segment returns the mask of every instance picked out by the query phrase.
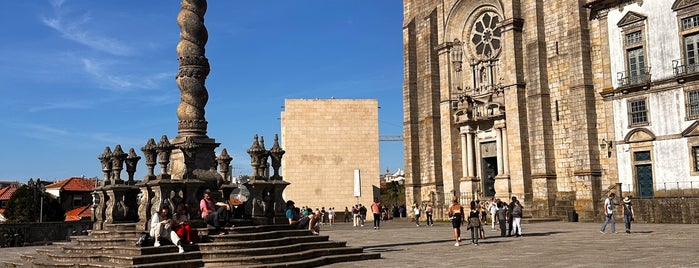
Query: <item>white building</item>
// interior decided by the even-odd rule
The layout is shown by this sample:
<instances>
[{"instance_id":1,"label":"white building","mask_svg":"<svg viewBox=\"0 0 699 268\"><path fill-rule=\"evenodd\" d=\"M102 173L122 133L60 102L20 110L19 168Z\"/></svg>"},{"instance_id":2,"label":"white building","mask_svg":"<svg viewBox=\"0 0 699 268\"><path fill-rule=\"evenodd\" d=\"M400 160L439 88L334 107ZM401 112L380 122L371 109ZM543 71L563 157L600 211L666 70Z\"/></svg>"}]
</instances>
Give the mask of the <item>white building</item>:
<instances>
[{"instance_id":1,"label":"white building","mask_svg":"<svg viewBox=\"0 0 699 268\"><path fill-rule=\"evenodd\" d=\"M616 157L619 181L624 193L643 198L667 195L680 191L699 187L699 111L699 1L676 0L678 1L658 0L654 1L628 1L619 8L611 8L606 15L608 29L609 61L612 77L612 87L605 90L602 94L606 102L611 104L614 116L614 136L612 141L604 140L600 147L609 151L608 157Z\"/></svg>"}]
</instances>

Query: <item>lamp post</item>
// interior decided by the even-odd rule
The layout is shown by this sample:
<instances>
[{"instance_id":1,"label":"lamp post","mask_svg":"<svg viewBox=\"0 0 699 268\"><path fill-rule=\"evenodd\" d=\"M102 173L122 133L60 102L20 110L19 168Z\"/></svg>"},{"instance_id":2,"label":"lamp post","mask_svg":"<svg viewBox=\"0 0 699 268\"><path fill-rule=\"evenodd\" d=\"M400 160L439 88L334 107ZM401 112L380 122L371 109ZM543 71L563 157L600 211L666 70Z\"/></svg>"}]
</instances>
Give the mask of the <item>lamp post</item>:
<instances>
[{"instance_id":1,"label":"lamp post","mask_svg":"<svg viewBox=\"0 0 699 268\"><path fill-rule=\"evenodd\" d=\"M40 223L43 222L43 207L44 195L46 190L44 185L42 184L40 184L39 187L39 189L41 193L40 213Z\"/></svg>"}]
</instances>

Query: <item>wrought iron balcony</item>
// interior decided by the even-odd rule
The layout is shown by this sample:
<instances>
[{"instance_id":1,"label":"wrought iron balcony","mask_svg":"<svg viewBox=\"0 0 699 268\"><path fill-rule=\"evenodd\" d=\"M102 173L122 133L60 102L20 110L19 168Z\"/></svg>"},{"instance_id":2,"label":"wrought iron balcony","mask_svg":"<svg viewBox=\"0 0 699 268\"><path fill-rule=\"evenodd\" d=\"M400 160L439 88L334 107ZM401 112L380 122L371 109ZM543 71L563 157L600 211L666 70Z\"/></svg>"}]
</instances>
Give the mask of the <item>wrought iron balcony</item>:
<instances>
[{"instance_id":1,"label":"wrought iron balcony","mask_svg":"<svg viewBox=\"0 0 699 268\"><path fill-rule=\"evenodd\" d=\"M679 60L673 60L672 63L673 63L674 75L678 82L683 83L687 80L693 80L699 78L699 63L687 64L687 60L681 59Z\"/></svg>"},{"instance_id":2,"label":"wrought iron balcony","mask_svg":"<svg viewBox=\"0 0 699 268\"><path fill-rule=\"evenodd\" d=\"M632 87L641 86L645 85L650 84L651 80L650 67L646 67L638 70L635 72L630 73L626 72L620 72L617 74L619 87Z\"/></svg>"}]
</instances>

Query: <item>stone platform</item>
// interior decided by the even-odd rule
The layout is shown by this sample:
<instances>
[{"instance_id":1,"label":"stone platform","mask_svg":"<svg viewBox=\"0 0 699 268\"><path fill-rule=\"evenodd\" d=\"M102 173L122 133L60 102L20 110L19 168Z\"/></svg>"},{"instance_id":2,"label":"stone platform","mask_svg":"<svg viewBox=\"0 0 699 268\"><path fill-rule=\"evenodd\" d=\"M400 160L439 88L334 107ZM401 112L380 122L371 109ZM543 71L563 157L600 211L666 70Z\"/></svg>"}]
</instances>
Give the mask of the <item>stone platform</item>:
<instances>
[{"instance_id":1,"label":"stone platform","mask_svg":"<svg viewBox=\"0 0 699 268\"><path fill-rule=\"evenodd\" d=\"M476 263L482 267L509 267L513 262L519 267L600 267L604 266L627 267L699 267L699 260L694 257L697 252L696 245L697 225L687 224L633 224L631 234L623 233L623 223L617 225L618 234L599 234L600 223L539 222L523 225L524 236L519 238L509 237L496 237L500 233L486 229L488 238L480 241L479 247L468 243L469 234L463 229L464 239L460 247L454 247L452 228L448 222L438 222L432 227L423 226L417 227L412 223L403 219L382 223L380 230L374 230L369 222L363 227L352 227L352 223L337 223L333 226L323 224L321 234L334 241L346 241L346 246L362 248L365 253L380 253L382 258L355 262L346 262L331 264L322 267L345 268L356 267L458 267L470 263ZM20 261L20 255L33 253L52 247L0 248L0 263L8 267L7 262Z\"/></svg>"}]
</instances>

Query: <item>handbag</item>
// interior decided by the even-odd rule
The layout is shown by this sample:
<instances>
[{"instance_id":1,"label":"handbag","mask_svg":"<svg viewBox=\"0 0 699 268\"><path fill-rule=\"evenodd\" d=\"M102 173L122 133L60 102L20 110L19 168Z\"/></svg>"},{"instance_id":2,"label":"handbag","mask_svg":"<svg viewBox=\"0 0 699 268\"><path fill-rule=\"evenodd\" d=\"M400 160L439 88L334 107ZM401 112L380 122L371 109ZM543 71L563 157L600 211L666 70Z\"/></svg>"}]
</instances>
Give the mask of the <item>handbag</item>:
<instances>
[{"instance_id":1,"label":"handbag","mask_svg":"<svg viewBox=\"0 0 699 268\"><path fill-rule=\"evenodd\" d=\"M147 243L150 238L150 237L149 233L145 232L142 232L139 238L135 244L137 246L143 246Z\"/></svg>"}]
</instances>

